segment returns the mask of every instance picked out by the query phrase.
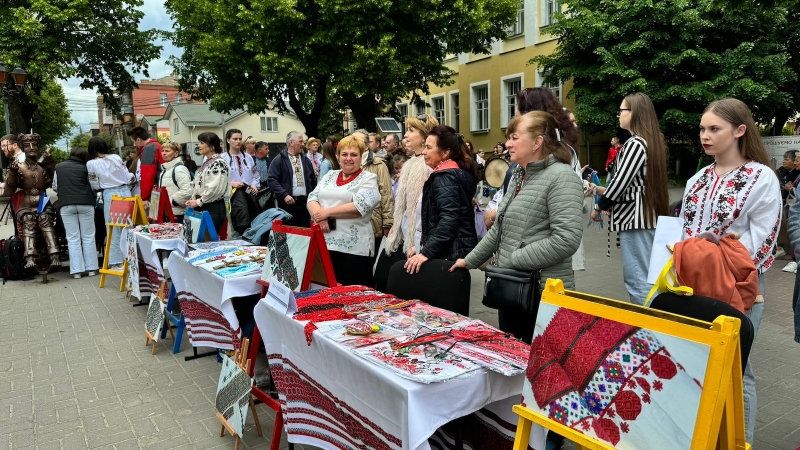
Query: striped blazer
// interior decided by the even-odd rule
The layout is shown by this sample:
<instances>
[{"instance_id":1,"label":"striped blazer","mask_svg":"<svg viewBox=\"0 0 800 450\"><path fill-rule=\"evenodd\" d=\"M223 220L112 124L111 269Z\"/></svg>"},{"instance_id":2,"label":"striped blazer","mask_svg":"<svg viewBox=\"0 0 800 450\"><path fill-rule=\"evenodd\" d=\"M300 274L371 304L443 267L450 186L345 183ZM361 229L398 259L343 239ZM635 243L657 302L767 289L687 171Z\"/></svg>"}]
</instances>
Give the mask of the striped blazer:
<instances>
[{"instance_id":1,"label":"striped blazer","mask_svg":"<svg viewBox=\"0 0 800 450\"><path fill-rule=\"evenodd\" d=\"M610 231L623 231L637 229L648 229L655 228L655 223L650 224L646 221L644 197L647 160L647 149L645 141L640 137L634 136L627 140L617 156L617 166L605 192L598 203L599 207L603 210L610 210Z\"/></svg>"}]
</instances>

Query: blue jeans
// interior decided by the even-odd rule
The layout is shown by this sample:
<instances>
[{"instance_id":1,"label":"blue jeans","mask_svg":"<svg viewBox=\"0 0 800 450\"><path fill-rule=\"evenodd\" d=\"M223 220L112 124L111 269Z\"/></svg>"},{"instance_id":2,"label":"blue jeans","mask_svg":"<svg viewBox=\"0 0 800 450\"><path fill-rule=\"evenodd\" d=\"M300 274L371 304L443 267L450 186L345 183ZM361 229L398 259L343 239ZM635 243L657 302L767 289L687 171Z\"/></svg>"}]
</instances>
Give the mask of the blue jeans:
<instances>
[{"instance_id":1,"label":"blue jeans","mask_svg":"<svg viewBox=\"0 0 800 450\"><path fill-rule=\"evenodd\" d=\"M748 357L748 361L743 375L744 401L746 432L746 441L752 445L754 442L754 429L756 424L757 406L757 394L754 374L751 362ZM745 313L752 323L754 331L753 345L750 354L752 355L759 327L762 319L764 307L765 303L755 303L751 309ZM759 287L761 294L766 297L763 274L759 274Z\"/></svg>"},{"instance_id":2,"label":"blue jeans","mask_svg":"<svg viewBox=\"0 0 800 450\"><path fill-rule=\"evenodd\" d=\"M108 259L107 267L123 263L123 255L120 248L121 230L119 227L113 227L111 246ZM106 189L103 191L104 213L106 223L110 223L110 210L112 198L113 195L124 197L131 197L131 192L127 186L122 186L120 187Z\"/></svg>"},{"instance_id":3,"label":"blue jeans","mask_svg":"<svg viewBox=\"0 0 800 450\"><path fill-rule=\"evenodd\" d=\"M800 301L800 270L796 275L794 288L792 300L792 308L794 312L794 338L795 342L800 343L800 306L797 305Z\"/></svg>"},{"instance_id":4,"label":"blue jeans","mask_svg":"<svg viewBox=\"0 0 800 450\"><path fill-rule=\"evenodd\" d=\"M623 266L623 279L630 298L631 303L643 305L652 286L647 283L647 279L651 252L655 233L655 229L638 229L618 232Z\"/></svg>"},{"instance_id":5,"label":"blue jeans","mask_svg":"<svg viewBox=\"0 0 800 450\"><path fill-rule=\"evenodd\" d=\"M94 205L68 205L61 208L59 212L61 216L65 230L68 243L70 267L70 274L79 274L85 271L96 271L98 267L98 261L95 243Z\"/></svg>"}]
</instances>

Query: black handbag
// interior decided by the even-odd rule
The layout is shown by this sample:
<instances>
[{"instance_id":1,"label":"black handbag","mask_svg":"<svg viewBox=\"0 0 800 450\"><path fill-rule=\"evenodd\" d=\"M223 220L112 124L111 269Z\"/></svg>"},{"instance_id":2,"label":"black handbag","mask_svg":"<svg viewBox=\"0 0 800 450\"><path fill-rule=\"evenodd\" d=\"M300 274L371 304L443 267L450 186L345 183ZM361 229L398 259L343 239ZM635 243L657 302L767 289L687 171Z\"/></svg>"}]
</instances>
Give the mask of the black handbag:
<instances>
[{"instance_id":1,"label":"black handbag","mask_svg":"<svg viewBox=\"0 0 800 450\"><path fill-rule=\"evenodd\" d=\"M486 267L483 301L483 305L489 308L529 315L536 315L541 297L539 286L541 271L537 270L528 271L501 267L491 264ZM500 246L500 241L502 237L502 224L505 211L497 219L498 235L495 253L493 259L495 263Z\"/></svg>"}]
</instances>

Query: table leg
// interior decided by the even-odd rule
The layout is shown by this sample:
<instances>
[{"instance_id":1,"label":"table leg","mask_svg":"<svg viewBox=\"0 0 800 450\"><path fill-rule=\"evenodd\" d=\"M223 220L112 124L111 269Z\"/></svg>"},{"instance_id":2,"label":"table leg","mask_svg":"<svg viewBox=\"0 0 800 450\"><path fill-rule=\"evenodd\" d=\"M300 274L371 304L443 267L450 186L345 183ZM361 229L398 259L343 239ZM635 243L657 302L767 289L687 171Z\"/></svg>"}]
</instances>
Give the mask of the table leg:
<instances>
[{"instance_id":1,"label":"table leg","mask_svg":"<svg viewBox=\"0 0 800 450\"><path fill-rule=\"evenodd\" d=\"M217 349L203 353L198 353L197 351L197 347L193 347L193 354L192 356L188 356L184 357L185 361L189 361L200 358L209 356L216 355L218 351Z\"/></svg>"}]
</instances>

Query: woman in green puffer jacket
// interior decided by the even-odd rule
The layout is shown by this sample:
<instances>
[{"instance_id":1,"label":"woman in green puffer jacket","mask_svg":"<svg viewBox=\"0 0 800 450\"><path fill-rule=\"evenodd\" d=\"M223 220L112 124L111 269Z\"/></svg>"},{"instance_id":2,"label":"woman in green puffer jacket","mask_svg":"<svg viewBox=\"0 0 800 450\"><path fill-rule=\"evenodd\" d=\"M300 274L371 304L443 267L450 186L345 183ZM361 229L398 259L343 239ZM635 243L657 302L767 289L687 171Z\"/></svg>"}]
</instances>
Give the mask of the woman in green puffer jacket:
<instances>
[{"instance_id":1,"label":"woman in green puffer jacket","mask_svg":"<svg viewBox=\"0 0 800 450\"><path fill-rule=\"evenodd\" d=\"M567 288L574 289L574 277L570 259L579 247L582 235L583 192L581 182L571 167L571 150L561 140L557 122L548 112L532 111L511 121L506 130L507 141L506 146L511 156L511 161L519 164L510 182L508 192L498 208L498 222L502 220L501 226L494 226L465 259L459 259L453 267L477 268L490 259L500 238L500 244L495 266L523 270L541 270L541 289L548 278L560 278ZM535 315L527 316L514 312L498 310L500 329L530 343L535 325Z\"/></svg>"}]
</instances>

